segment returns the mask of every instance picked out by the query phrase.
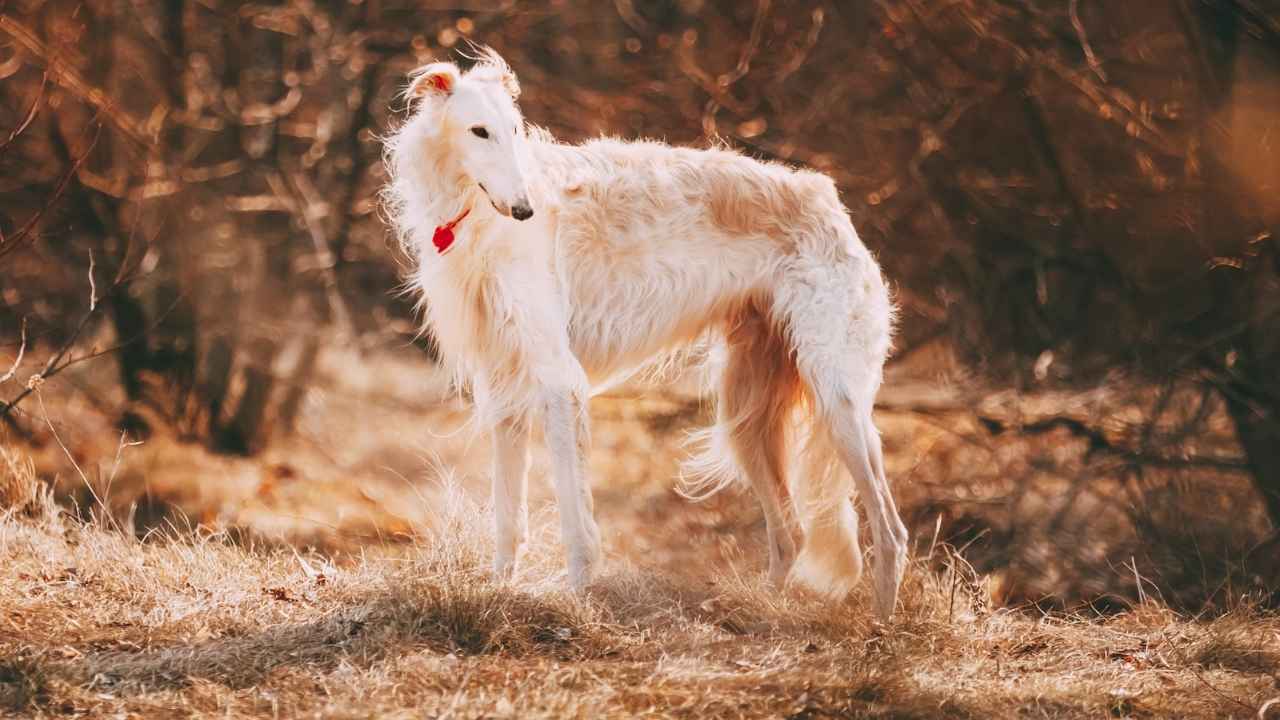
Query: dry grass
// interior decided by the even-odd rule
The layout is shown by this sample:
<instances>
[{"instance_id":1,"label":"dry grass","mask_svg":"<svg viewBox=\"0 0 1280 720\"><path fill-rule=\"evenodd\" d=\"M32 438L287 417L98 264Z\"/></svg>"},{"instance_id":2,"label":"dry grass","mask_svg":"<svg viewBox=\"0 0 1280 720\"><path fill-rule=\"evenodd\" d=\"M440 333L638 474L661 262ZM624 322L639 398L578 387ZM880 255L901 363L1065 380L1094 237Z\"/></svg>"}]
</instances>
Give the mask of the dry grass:
<instances>
[{"instance_id":1,"label":"dry grass","mask_svg":"<svg viewBox=\"0 0 1280 720\"><path fill-rule=\"evenodd\" d=\"M98 408L73 388L102 386L89 375L46 386L24 451L0 454L0 714L113 716L534 717L1250 717L1279 692L1274 674L1280 655L1280 618L1249 603L1263 594L1239 582L1235 546L1247 546L1262 527L1240 477L1150 478L1136 499L1087 456L1087 442L1062 432L1022 439L988 434L968 416L885 409L880 415L892 478L916 540L902 611L889 628L872 625L865 590L836 605L763 586L763 523L751 495L736 487L695 506L672 491L683 432L706 421L707 410L672 392L594 401L591 469L606 553L605 575L582 598L564 593L545 450L535 442L531 487L535 532L531 553L512 585L496 585L488 579L488 518L472 499L487 496L487 443L465 431L466 407L446 399L418 357L361 359L337 352L324 355L296 434L272 441L256 458L223 457L159 432L138 446L122 447L112 421L120 409ZM1039 614L1031 605L1048 596L1065 605L1112 597L1110 616ZM1141 506L1160 535L1147 534L1127 513ZM1215 598L1208 612L1178 596ZM962 560L946 543L967 546Z\"/></svg>"},{"instance_id":2,"label":"dry grass","mask_svg":"<svg viewBox=\"0 0 1280 720\"><path fill-rule=\"evenodd\" d=\"M850 717L1250 717L1279 692L1274 674L1280 651L1280 619L1242 606L1210 622L1194 622L1151 604L1105 619L1033 615L990 608L988 587L961 562L922 558L908 575L902 612L889 628L872 625L864 594L838 604L772 591L756 572L681 575L611 559L609 572L582 597L561 592L549 518L543 513L536 548L513 584L500 586L487 579L483 513L458 492L445 492L436 507L434 531L410 544L378 546L340 561L283 547L232 543L225 534L157 534L141 539L107 521L82 522L44 505L39 512L6 511L0 522L0 702L8 712L22 715L279 717ZM0 483L9 499L38 495L30 466L9 452L0 466Z\"/></svg>"}]
</instances>

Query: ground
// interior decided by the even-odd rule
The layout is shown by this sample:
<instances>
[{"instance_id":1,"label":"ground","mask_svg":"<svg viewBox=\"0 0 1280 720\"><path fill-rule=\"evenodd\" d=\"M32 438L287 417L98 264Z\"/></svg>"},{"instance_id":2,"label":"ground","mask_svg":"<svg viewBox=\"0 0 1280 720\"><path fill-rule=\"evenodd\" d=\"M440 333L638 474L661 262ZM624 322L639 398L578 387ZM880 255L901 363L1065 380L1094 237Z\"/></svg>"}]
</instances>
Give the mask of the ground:
<instances>
[{"instance_id":1,"label":"ground","mask_svg":"<svg viewBox=\"0 0 1280 720\"><path fill-rule=\"evenodd\" d=\"M1174 612L1156 591L1141 592L1147 567L1137 560L1097 580L1103 591L1128 598L1101 612L1067 612L1018 600L1014 585L1038 594L1035 569L977 571L925 509L939 507L940 462L967 465L989 487L998 469L965 452L1001 454L1004 447L973 448L973 435L955 422L916 422L888 407L881 411L891 473L913 521L913 555L898 615L886 626L872 621L866 586L840 602L770 587L764 578L763 525L750 496L734 488L703 504L691 504L673 490L682 431L705 419L706 409L676 389L595 401L592 467L607 557L601 577L581 596L566 592L542 449L534 452L533 537L513 582L497 584L489 578L486 442L468 431L466 407L400 364L353 378L335 356L329 382L311 393L298 431L250 460L215 456L180 438L157 434L135 446L93 422L75 394L46 387L29 411L51 441L10 444L0 465L0 708L19 716L168 717L790 717L1279 717L1280 617L1255 603L1256 594L1228 590L1210 613ZM1065 561L1040 565L1045 579L1081 573ZM1114 511L1085 503L1082 512L1119 523ZM1068 434L1052 437L1051 452L1070 455ZM1043 544L1021 527L1019 547ZM1043 497L1053 498L1056 475L1044 480Z\"/></svg>"}]
</instances>

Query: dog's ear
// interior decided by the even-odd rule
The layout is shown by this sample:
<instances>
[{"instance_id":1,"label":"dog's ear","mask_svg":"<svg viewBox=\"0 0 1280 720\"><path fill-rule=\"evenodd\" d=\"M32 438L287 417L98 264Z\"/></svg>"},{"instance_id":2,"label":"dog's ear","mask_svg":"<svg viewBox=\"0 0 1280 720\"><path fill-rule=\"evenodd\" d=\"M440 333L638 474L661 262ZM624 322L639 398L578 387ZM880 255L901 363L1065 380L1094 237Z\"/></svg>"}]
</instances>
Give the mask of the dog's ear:
<instances>
[{"instance_id":1,"label":"dog's ear","mask_svg":"<svg viewBox=\"0 0 1280 720\"><path fill-rule=\"evenodd\" d=\"M521 92L520 86L515 74L508 69L501 74L501 83L513 100L518 100Z\"/></svg>"},{"instance_id":2,"label":"dog's ear","mask_svg":"<svg viewBox=\"0 0 1280 720\"><path fill-rule=\"evenodd\" d=\"M459 69L453 64L446 62L438 62L429 64L417 69L410 73L410 82L406 95L411 101L429 96L447 97L452 94L460 77Z\"/></svg>"}]
</instances>

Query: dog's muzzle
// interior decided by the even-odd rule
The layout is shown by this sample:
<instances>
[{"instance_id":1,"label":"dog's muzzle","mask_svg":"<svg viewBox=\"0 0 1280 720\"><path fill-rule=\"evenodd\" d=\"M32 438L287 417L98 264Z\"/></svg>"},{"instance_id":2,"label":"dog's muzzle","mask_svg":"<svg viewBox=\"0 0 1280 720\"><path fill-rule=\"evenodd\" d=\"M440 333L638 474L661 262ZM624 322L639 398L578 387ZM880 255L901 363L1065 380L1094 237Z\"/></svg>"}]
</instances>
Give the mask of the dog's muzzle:
<instances>
[{"instance_id":1,"label":"dog's muzzle","mask_svg":"<svg viewBox=\"0 0 1280 720\"><path fill-rule=\"evenodd\" d=\"M525 220L533 216L534 212L527 200L522 201L515 204L506 209L497 203L489 194L483 183L477 183L482 191L485 193L491 204L500 214L509 216L521 221Z\"/></svg>"}]
</instances>

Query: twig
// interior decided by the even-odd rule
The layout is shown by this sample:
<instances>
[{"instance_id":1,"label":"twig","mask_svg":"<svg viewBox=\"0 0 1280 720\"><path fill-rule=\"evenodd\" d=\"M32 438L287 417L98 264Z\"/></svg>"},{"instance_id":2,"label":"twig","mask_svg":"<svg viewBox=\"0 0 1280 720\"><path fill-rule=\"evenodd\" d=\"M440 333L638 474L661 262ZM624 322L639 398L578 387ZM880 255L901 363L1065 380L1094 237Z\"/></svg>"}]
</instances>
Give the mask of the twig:
<instances>
[{"instance_id":1,"label":"twig","mask_svg":"<svg viewBox=\"0 0 1280 720\"><path fill-rule=\"evenodd\" d=\"M1088 39L1085 27L1080 19L1078 11L1078 0L1070 0L1069 7L1071 21L1079 40L1090 68L1103 82L1107 82L1107 76L1095 54Z\"/></svg>"},{"instance_id":2,"label":"twig","mask_svg":"<svg viewBox=\"0 0 1280 720\"><path fill-rule=\"evenodd\" d=\"M818 7L811 12L811 25L803 43L786 63L782 67L773 81L775 85L781 84L802 67L811 52L816 46L825 21L825 13L822 7Z\"/></svg>"},{"instance_id":3,"label":"twig","mask_svg":"<svg viewBox=\"0 0 1280 720\"><path fill-rule=\"evenodd\" d=\"M95 261L91 248L89 251L89 260L88 279L90 287L90 297L89 312L96 310L98 297L94 272L95 268Z\"/></svg>"},{"instance_id":4,"label":"twig","mask_svg":"<svg viewBox=\"0 0 1280 720\"><path fill-rule=\"evenodd\" d=\"M119 439L117 450L110 472L104 485L103 493L104 497L109 498L114 481L117 475L123 456L124 448L129 447L133 447L142 445L144 441L128 441L126 431L122 431ZM101 482L101 473L99 470L99 479Z\"/></svg>"},{"instance_id":5,"label":"twig","mask_svg":"<svg viewBox=\"0 0 1280 720\"><path fill-rule=\"evenodd\" d=\"M636 10L632 0L615 0L615 8L622 20L635 32L643 35L649 33L649 26L647 22Z\"/></svg>"},{"instance_id":6,"label":"twig","mask_svg":"<svg viewBox=\"0 0 1280 720\"><path fill-rule=\"evenodd\" d=\"M720 75L712 80L709 74L702 70L693 59L691 48L681 44L678 58L681 70L711 96L705 107L702 119L704 134L708 137L718 136L715 117L719 109L724 106L740 114L750 111L752 107L737 100L730 91L730 87L749 72L752 59L759 48L770 7L770 0L758 0L756 11L749 37L739 55L739 59L732 71Z\"/></svg>"},{"instance_id":7,"label":"twig","mask_svg":"<svg viewBox=\"0 0 1280 720\"><path fill-rule=\"evenodd\" d=\"M753 22L748 41L741 51L738 62L732 72L721 76L718 80L722 86L727 87L735 83L747 74L750 68L750 64L760 44L764 23L770 10L770 0L758 0L757 9Z\"/></svg>"},{"instance_id":8,"label":"twig","mask_svg":"<svg viewBox=\"0 0 1280 720\"><path fill-rule=\"evenodd\" d=\"M7 402L0 401L0 419L6 418L9 414L18 404L35 390L45 379L54 375L61 369L58 364L81 333L94 313L90 311L84 315L71 336L55 355L47 362L42 371L31 376L28 380L26 388L12 400Z\"/></svg>"},{"instance_id":9,"label":"twig","mask_svg":"<svg viewBox=\"0 0 1280 720\"><path fill-rule=\"evenodd\" d=\"M74 159L71 166L59 181L52 193L45 203L17 232L14 236L7 238L0 236L0 259L20 247L33 232L43 217L62 196L71 180L78 172L96 145L101 132L101 123L96 123L94 136L89 146L79 157Z\"/></svg>"},{"instance_id":10,"label":"twig","mask_svg":"<svg viewBox=\"0 0 1280 720\"><path fill-rule=\"evenodd\" d=\"M89 310L83 315L73 332L56 353L50 358L41 371L31 376L28 380L26 388L13 399L7 402L0 400L0 419L7 419L11 411L25 398L38 388L43 381L59 372L71 363L59 365L83 332L90 320L96 313L96 297L91 302Z\"/></svg>"},{"instance_id":11,"label":"twig","mask_svg":"<svg viewBox=\"0 0 1280 720\"><path fill-rule=\"evenodd\" d=\"M45 377L47 377L80 363L110 354L147 337L152 331L159 327L186 297L185 295L179 295L177 299L144 330L125 340L104 349L94 351L68 360Z\"/></svg>"},{"instance_id":12,"label":"twig","mask_svg":"<svg viewBox=\"0 0 1280 720\"><path fill-rule=\"evenodd\" d=\"M0 158L2 158L9 147L19 135L25 131L38 114L40 106L44 98L48 82L48 72L46 71L43 76L41 84L36 96L31 105L23 121L11 131L8 137L4 143L0 145Z\"/></svg>"},{"instance_id":13,"label":"twig","mask_svg":"<svg viewBox=\"0 0 1280 720\"><path fill-rule=\"evenodd\" d=\"M354 329L349 312L339 290L336 266L336 256L330 247L324 227L320 222L318 208L325 214L333 211L322 200L305 174L299 172L288 176L281 173L272 173L267 177L268 183L275 193L303 223L312 241L317 261L317 267L323 274L323 281L327 299L334 321L343 333L354 334Z\"/></svg>"},{"instance_id":14,"label":"twig","mask_svg":"<svg viewBox=\"0 0 1280 720\"><path fill-rule=\"evenodd\" d=\"M1188 666L1188 669L1194 677L1212 691L1216 695L1246 709L1251 713L1255 711L1254 707L1244 702L1221 691L1210 683L1193 667Z\"/></svg>"},{"instance_id":15,"label":"twig","mask_svg":"<svg viewBox=\"0 0 1280 720\"><path fill-rule=\"evenodd\" d=\"M21 340L18 352L15 360L8 372L4 375L0 377L0 383L5 382L13 378L17 371L23 359L27 339L26 334L27 319L24 317L21 324Z\"/></svg>"},{"instance_id":16,"label":"twig","mask_svg":"<svg viewBox=\"0 0 1280 720\"><path fill-rule=\"evenodd\" d=\"M43 417L53 437L77 473L99 507L105 510L105 506L90 481L58 434L49 417L43 396L39 389L40 385L37 381L33 386L42 411Z\"/></svg>"},{"instance_id":17,"label":"twig","mask_svg":"<svg viewBox=\"0 0 1280 720\"><path fill-rule=\"evenodd\" d=\"M55 82L73 95L95 108L98 114L106 116L124 137L146 150L156 143L139 121L122 111L107 92L87 82L72 62L65 60L43 43L32 30L21 24L11 16L0 14L0 31L11 38L30 55L44 62L48 73L52 75Z\"/></svg>"}]
</instances>

